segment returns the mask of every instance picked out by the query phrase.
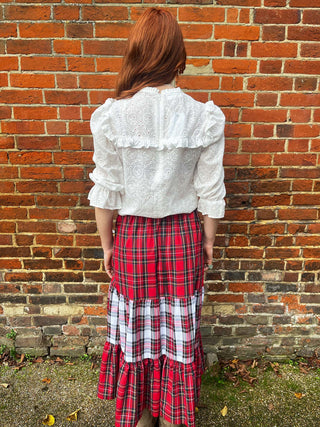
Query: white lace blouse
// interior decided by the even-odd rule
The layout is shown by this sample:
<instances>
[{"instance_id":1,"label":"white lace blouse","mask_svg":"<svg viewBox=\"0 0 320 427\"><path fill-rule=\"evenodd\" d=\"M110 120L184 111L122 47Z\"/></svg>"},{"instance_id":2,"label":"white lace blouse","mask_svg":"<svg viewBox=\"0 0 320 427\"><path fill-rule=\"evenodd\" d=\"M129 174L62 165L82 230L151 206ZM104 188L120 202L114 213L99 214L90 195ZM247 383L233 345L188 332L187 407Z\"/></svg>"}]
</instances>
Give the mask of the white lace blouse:
<instances>
[{"instance_id":1,"label":"white lace blouse","mask_svg":"<svg viewBox=\"0 0 320 427\"><path fill-rule=\"evenodd\" d=\"M94 184L89 193L90 205L106 209L117 210L119 215L136 215L154 218L180 213L191 213L196 207L203 214L213 218L223 218L225 209L225 191L223 166L225 117L221 110L211 101L204 103L199 102L183 92L179 87L160 90L154 87L145 87L131 98L118 100L110 98L92 114L90 125L94 140L94 155L95 169L89 175Z\"/></svg>"}]
</instances>

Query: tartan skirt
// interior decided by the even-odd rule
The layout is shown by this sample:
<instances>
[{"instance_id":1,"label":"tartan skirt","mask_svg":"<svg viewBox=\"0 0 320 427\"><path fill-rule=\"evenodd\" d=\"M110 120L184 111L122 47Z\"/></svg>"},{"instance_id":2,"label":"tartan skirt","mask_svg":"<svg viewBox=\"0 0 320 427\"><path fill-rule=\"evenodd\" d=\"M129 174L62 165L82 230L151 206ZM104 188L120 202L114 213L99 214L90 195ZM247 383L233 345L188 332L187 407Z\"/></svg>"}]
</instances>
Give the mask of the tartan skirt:
<instances>
[{"instance_id":1,"label":"tartan skirt","mask_svg":"<svg viewBox=\"0 0 320 427\"><path fill-rule=\"evenodd\" d=\"M161 416L171 424L184 424L188 427L195 427L195 407L200 397L201 377L205 369L205 363L200 331L200 321L204 292L203 282L204 274L202 231L197 209L190 213L181 213L160 218L126 215L117 217L113 250L113 267L114 273L110 283L107 302L107 335L102 357L98 387L98 398L103 399L116 399L115 427L135 427L145 407L149 409L154 417Z\"/></svg>"}]
</instances>

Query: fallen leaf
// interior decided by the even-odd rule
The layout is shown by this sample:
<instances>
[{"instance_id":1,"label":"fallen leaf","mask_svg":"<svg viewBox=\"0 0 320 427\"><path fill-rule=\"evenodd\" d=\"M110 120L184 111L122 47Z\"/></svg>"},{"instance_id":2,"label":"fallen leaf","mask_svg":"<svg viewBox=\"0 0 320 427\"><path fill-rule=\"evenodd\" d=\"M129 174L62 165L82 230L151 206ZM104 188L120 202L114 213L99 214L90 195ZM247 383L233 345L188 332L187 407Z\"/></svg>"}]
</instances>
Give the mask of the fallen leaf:
<instances>
[{"instance_id":1,"label":"fallen leaf","mask_svg":"<svg viewBox=\"0 0 320 427\"><path fill-rule=\"evenodd\" d=\"M43 381L41 382L49 384L51 383L51 379L49 378L45 378L41 380Z\"/></svg>"},{"instance_id":2,"label":"fallen leaf","mask_svg":"<svg viewBox=\"0 0 320 427\"><path fill-rule=\"evenodd\" d=\"M221 411L222 416L225 416L227 413L227 406L224 406L224 407Z\"/></svg>"},{"instance_id":3,"label":"fallen leaf","mask_svg":"<svg viewBox=\"0 0 320 427\"><path fill-rule=\"evenodd\" d=\"M46 415L46 417L42 420L42 424L45 425L50 426L54 425L55 421L55 419L53 415L49 414L50 415Z\"/></svg>"},{"instance_id":4,"label":"fallen leaf","mask_svg":"<svg viewBox=\"0 0 320 427\"><path fill-rule=\"evenodd\" d=\"M33 360L33 362L38 363L42 363L43 362L43 358L41 357L37 357L37 358Z\"/></svg>"},{"instance_id":5,"label":"fallen leaf","mask_svg":"<svg viewBox=\"0 0 320 427\"><path fill-rule=\"evenodd\" d=\"M23 355L22 353L20 359L19 363L22 363L24 361L25 357L24 353Z\"/></svg>"},{"instance_id":6,"label":"fallen leaf","mask_svg":"<svg viewBox=\"0 0 320 427\"><path fill-rule=\"evenodd\" d=\"M81 409L77 409L77 410L68 415L66 418L68 421L77 421L77 415L80 410Z\"/></svg>"},{"instance_id":7,"label":"fallen leaf","mask_svg":"<svg viewBox=\"0 0 320 427\"><path fill-rule=\"evenodd\" d=\"M274 407L273 403L270 403L268 406L268 408L270 411L274 409Z\"/></svg>"},{"instance_id":8,"label":"fallen leaf","mask_svg":"<svg viewBox=\"0 0 320 427\"><path fill-rule=\"evenodd\" d=\"M295 397L298 397L296 398L300 399L306 395L300 392L298 393L294 393Z\"/></svg>"},{"instance_id":9,"label":"fallen leaf","mask_svg":"<svg viewBox=\"0 0 320 427\"><path fill-rule=\"evenodd\" d=\"M70 381L75 380L77 379L73 377L69 377L68 380Z\"/></svg>"},{"instance_id":10,"label":"fallen leaf","mask_svg":"<svg viewBox=\"0 0 320 427\"><path fill-rule=\"evenodd\" d=\"M9 384L7 383L1 383L0 385L5 388L8 388L9 386Z\"/></svg>"},{"instance_id":11,"label":"fallen leaf","mask_svg":"<svg viewBox=\"0 0 320 427\"><path fill-rule=\"evenodd\" d=\"M199 409L198 407L195 407L195 411L196 413L200 410Z\"/></svg>"},{"instance_id":12,"label":"fallen leaf","mask_svg":"<svg viewBox=\"0 0 320 427\"><path fill-rule=\"evenodd\" d=\"M64 364L69 365L74 365L74 363L72 362L67 362Z\"/></svg>"}]
</instances>

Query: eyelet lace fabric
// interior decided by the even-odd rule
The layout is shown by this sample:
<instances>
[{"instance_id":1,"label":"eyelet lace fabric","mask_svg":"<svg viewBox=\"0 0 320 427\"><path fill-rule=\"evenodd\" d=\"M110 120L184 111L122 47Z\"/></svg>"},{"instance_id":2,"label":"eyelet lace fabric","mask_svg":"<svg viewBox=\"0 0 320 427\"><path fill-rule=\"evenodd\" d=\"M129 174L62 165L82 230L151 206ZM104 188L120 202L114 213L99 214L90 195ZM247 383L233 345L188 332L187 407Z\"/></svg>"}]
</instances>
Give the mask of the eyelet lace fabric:
<instances>
[{"instance_id":1,"label":"eyelet lace fabric","mask_svg":"<svg viewBox=\"0 0 320 427\"><path fill-rule=\"evenodd\" d=\"M118 100L110 98L94 112L91 118L90 125L94 140L94 157L95 169L89 175L94 184L88 196L91 205L107 209L117 209L119 215L137 215L156 218L183 212L188 213L196 209L212 218L223 218L225 209L225 191L223 166L225 117L220 108L211 101L204 103L198 102L178 88L165 89L159 92L157 88L145 87L131 98Z\"/></svg>"}]
</instances>

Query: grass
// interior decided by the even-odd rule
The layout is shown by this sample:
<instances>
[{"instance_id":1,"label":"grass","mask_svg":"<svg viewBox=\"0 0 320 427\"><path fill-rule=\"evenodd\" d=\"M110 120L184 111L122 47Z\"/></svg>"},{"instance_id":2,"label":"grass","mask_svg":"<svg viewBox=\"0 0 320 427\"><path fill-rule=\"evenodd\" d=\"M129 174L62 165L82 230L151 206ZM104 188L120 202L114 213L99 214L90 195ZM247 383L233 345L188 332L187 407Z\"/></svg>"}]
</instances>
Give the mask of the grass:
<instances>
[{"instance_id":1,"label":"grass","mask_svg":"<svg viewBox=\"0 0 320 427\"><path fill-rule=\"evenodd\" d=\"M238 365L233 369L230 364L225 366L215 364L203 374L199 408L196 414L196 427L318 427L320 424L318 420L320 404L320 368L311 368L308 373L301 372L299 364L294 360L274 366L265 364L263 369L259 365L252 368L248 366L249 378L257 378L252 385L242 379L246 376L236 375L238 385L235 387L233 382L227 379L237 371ZM54 427L69 426L73 424L65 419L70 413L80 408L78 421L72 423L78 427L113 427L114 420L115 401L102 401L96 398L96 390L99 372L99 362L92 367L92 361L84 358L53 365L49 360L40 363L33 363L29 359L24 367L18 370L11 366L0 365L0 384L6 383L10 385L7 389L0 385L0 427L32 427L41 426L41 420L48 414L54 415L56 420ZM226 406L227 412L224 417L220 412ZM43 378L50 378L50 383L43 382Z\"/></svg>"}]
</instances>

